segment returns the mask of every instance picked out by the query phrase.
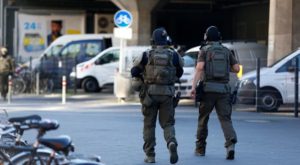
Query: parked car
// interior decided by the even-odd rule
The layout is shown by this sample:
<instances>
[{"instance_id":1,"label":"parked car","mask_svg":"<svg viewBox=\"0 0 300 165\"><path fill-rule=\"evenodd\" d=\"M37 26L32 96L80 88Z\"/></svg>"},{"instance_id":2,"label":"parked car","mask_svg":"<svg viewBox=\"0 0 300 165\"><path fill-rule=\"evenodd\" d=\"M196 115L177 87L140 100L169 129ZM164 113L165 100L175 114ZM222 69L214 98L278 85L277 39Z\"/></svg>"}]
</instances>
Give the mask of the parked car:
<instances>
[{"instance_id":1,"label":"parked car","mask_svg":"<svg viewBox=\"0 0 300 165\"><path fill-rule=\"evenodd\" d=\"M82 88L87 92L97 92L106 87L114 85L114 80L116 73L119 69L119 65L120 47L112 47L103 51L93 58L85 62L81 63L76 66L77 72L75 77L75 67L70 75L71 79L77 79L77 87ZM137 55L142 55L142 52L146 50L151 47L139 46L130 46L125 48L124 55L124 66L123 70L130 74L131 65L133 63L129 60L129 56L136 54Z\"/></svg>"},{"instance_id":2,"label":"parked car","mask_svg":"<svg viewBox=\"0 0 300 165\"><path fill-rule=\"evenodd\" d=\"M295 92L293 91L295 90L294 86L295 82L295 68L296 64L295 61L296 58L300 59L300 48L279 60L272 65L268 67L261 68L260 73L260 86L258 104L259 110L264 111L278 111L278 109L281 104L294 103ZM256 80L257 78L255 70L244 75L241 79L238 85L238 89L237 94L239 103L243 103L254 104L256 97Z\"/></svg>"},{"instance_id":3,"label":"parked car","mask_svg":"<svg viewBox=\"0 0 300 165\"><path fill-rule=\"evenodd\" d=\"M80 63L88 60L94 57L102 51L107 48L112 46L112 35L106 34L83 34L79 35L64 35L55 40L44 52L40 57L32 60L32 66L33 70L40 73L40 77L49 76L49 74L54 81L57 87L60 87L62 74L68 76L75 65L75 63Z\"/></svg>"},{"instance_id":4,"label":"parked car","mask_svg":"<svg viewBox=\"0 0 300 165\"><path fill-rule=\"evenodd\" d=\"M243 74L255 69L256 69L256 60L258 56L261 60L261 66L266 66L267 64L267 48L265 45L254 42L223 42L222 44L229 49L230 49L238 61L242 69L241 69L240 73L236 74L232 73L230 75L230 83L232 92L233 94L235 90L235 86L238 81L238 80ZM181 93L182 98L191 98L191 92L194 75L194 71L199 52L200 46L196 46L186 51L184 57L184 63L185 61L184 69L184 73L181 79L180 80L181 84L176 84L176 89L181 91L182 95Z\"/></svg>"}]
</instances>

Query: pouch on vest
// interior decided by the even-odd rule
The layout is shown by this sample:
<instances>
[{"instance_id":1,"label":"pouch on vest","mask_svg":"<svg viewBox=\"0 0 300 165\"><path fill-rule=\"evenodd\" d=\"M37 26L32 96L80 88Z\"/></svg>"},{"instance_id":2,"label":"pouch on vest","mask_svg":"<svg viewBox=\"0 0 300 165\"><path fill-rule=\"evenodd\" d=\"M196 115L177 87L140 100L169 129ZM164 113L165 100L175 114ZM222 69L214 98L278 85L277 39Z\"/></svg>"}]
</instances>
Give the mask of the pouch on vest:
<instances>
[{"instance_id":1,"label":"pouch on vest","mask_svg":"<svg viewBox=\"0 0 300 165\"><path fill-rule=\"evenodd\" d=\"M203 91L206 92L216 93L225 94L230 93L231 89L230 90L230 86L231 85L222 83L210 82L205 82L203 85Z\"/></svg>"},{"instance_id":2,"label":"pouch on vest","mask_svg":"<svg viewBox=\"0 0 300 165\"><path fill-rule=\"evenodd\" d=\"M151 106L152 104L153 106L153 101L151 97L150 97L148 93L146 93L144 98L142 99L141 100L141 104L147 107Z\"/></svg>"}]
</instances>

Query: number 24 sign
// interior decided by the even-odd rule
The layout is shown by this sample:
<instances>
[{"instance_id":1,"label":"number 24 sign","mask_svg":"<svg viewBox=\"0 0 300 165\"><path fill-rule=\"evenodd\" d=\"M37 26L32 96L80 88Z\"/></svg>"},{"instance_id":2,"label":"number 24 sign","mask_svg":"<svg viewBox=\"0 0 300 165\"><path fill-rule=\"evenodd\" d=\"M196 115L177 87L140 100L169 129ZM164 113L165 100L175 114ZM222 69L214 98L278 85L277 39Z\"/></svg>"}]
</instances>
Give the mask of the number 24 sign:
<instances>
[{"instance_id":1,"label":"number 24 sign","mask_svg":"<svg viewBox=\"0 0 300 165\"><path fill-rule=\"evenodd\" d=\"M24 25L24 29L27 30L34 30L41 29L41 25L39 23L33 22L25 22Z\"/></svg>"}]
</instances>

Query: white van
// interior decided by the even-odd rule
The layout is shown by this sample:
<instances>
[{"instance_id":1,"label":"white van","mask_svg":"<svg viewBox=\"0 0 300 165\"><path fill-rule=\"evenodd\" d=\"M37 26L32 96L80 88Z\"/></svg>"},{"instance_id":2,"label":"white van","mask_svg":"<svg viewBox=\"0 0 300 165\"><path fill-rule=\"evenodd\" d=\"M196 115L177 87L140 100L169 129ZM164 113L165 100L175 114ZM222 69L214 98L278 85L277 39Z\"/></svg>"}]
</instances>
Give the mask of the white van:
<instances>
[{"instance_id":1,"label":"white van","mask_svg":"<svg viewBox=\"0 0 300 165\"><path fill-rule=\"evenodd\" d=\"M99 91L107 86L114 85L114 79L116 74L120 71L119 67L119 63L120 47L112 47L103 51L93 58L85 62L81 63L76 66L77 72L77 86L84 89L87 92L95 92ZM125 48L124 55L124 59L121 61L124 63L122 71L122 76L128 78L126 77L130 77L130 71L132 64L131 60L128 59L133 55L138 55L142 56L143 51L145 51L151 47L144 46L130 46ZM75 79L75 68L70 75L71 79ZM120 82L123 83L125 82Z\"/></svg>"},{"instance_id":2,"label":"white van","mask_svg":"<svg viewBox=\"0 0 300 165\"><path fill-rule=\"evenodd\" d=\"M80 63L88 60L94 57L102 51L107 48L112 46L116 40L113 39L111 34L80 34L78 35L64 35L55 40L44 52L41 56L37 58L32 60L32 67L34 71L39 71L41 76L50 75L51 77L58 86L62 75L69 75L72 69L75 65L75 63Z\"/></svg>"},{"instance_id":3,"label":"white van","mask_svg":"<svg viewBox=\"0 0 300 165\"><path fill-rule=\"evenodd\" d=\"M241 65L241 69L240 73L236 74L232 73L230 75L230 82L232 93L235 89L235 85L238 81L238 77L239 79L243 73L246 73L255 69L256 69L256 61L257 57L260 57L261 61L261 66L266 66L267 64L267 48L265 45L256 43L257 42L243 42L239 41L241 42L223 42L222 44L230 50L234 55L237 59L240 65ZM176 84L176 89L181 91L181 94L182 98L191 98L191 92L194 75L194 73L196 62L198 55L200 47L201 46L197 46L190 49L185 52L185 56L183 57L184 61L184 73L180 80L181 84Z\"/></svg>"},{"instance_id":4,"label":"white van","mask_svg":"<svg viewBox=\"0 0 300 165\"><path fill-rule=\"evenodd\" d=\"M260 111L277 111L280 105L288 103L294 103L294 99L295 95L294 91L295 89L294 85L295 81L295 60L296 58L300 59L300 49L299 49L282 58L282 59L272 65L268 67L262 68L260 72L260 90L259 103L258 103ZM255 70L244 75L241 79L238 85L238 89L237 96L239 103L255 103L256 81L257 78Z\"/></svg>"},{"instance_id":5,"label":"white van","mask_svg":"<svg viewBox=\"0 0 300 165\"><path fill-rule=\"evenodd\" d=\"M74 56L77 50L79 52L77 56L82 56L86 55L91 57L96 55L101 51L113 45L115 45L111 42L116 42L112 40L112 35L110 34L79 34L77 35L64 35L58 38L48 46L45 50L38 58L34 59L33 58L32 64L33 68L39 67L38 66L42 58L46 56L56 56L65 55L66 57L70 53L74 54L72 55ZM71 52L70 48L78 48ZM64 48L65 50L64 54L61 53ZM87 52L87 55L82 53ZM85 44L85 47L81 45ZM65 48L68 47L68 49Z\"/></svg>"}]
</instances>

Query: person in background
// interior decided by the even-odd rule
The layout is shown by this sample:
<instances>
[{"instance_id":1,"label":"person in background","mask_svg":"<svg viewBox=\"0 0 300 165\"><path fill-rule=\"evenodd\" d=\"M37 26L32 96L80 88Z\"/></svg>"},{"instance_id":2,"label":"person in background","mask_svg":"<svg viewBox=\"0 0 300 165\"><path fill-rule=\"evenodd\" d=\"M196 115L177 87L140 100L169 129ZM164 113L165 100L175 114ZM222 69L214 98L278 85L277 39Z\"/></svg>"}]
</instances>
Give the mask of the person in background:
<instances>
[{"instance_id":1,"label":"person in background","mask_svg":"<svg viewBox=\"0 0 300 165\"><path fill-rule=\"evenodd\" d=\"M61 31L63 26L62 25L62 21L60 20L52 20L51 23L51 32L52 33L48 34L47 38L47 42L48 46L55 40L59 37L63 35L62 34Z\"/></svg>"},{"instance_id":2,"label":"person in background","mask_svg":"<svg viewBox=\"0 0 300 165\"><path fill-rule=\"evenodd\" d=\"M0 50L1 55L0 58L0 85L1 95L4 101L8 100L7 99L8 87L9 75L13 75L14 69L15 71L14 62L11 56L8 55L8 51L6 47L2 47Z\"/></svg>"}]
</instances>

